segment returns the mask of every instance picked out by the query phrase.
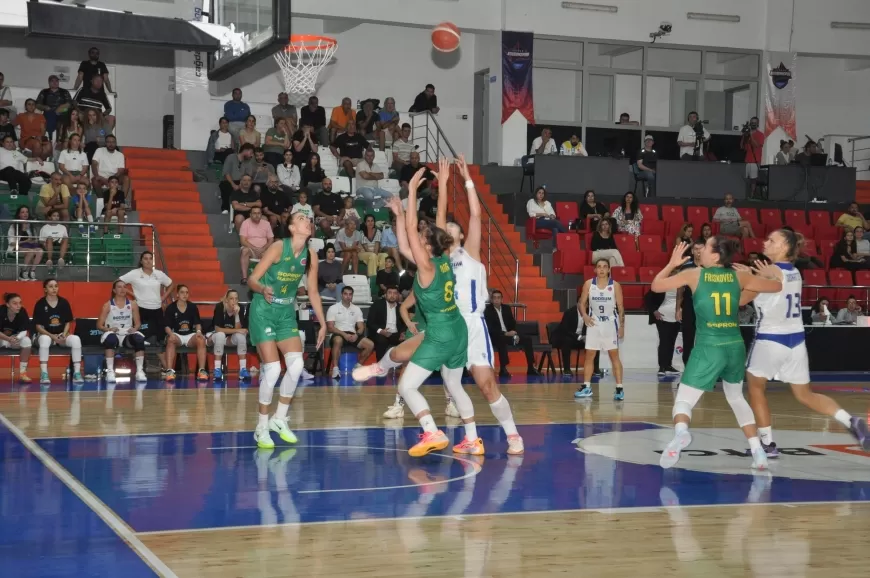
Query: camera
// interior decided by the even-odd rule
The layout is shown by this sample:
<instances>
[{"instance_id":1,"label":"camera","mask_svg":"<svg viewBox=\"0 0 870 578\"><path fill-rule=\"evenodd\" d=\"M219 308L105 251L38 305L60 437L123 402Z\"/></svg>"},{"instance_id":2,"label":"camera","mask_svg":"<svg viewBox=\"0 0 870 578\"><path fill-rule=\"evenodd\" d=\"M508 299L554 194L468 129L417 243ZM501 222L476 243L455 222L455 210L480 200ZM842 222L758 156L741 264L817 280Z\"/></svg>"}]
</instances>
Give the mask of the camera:
<instances>
[{"instance_id":1,"label":"camera","mask_svg":"<svg viewBox=\"0 0 870 578\"><path fill-rule=\"evenodd\" d=\"M673 25L669 22L664 21L666 22L662 22L659 26L659 30L664 34L670 34L672 31Z\"/></svg>"},{"instance_id":2,"label":"camera","mask_svg":"<svg viewBox=\"0 0 870 578\"><path fill-rule=\"evenodd\" d=\"M741 134L742 132L745 136L751 132L750 122L748 121L742 126L741 130Z\"/></svg>"}]
</instances>

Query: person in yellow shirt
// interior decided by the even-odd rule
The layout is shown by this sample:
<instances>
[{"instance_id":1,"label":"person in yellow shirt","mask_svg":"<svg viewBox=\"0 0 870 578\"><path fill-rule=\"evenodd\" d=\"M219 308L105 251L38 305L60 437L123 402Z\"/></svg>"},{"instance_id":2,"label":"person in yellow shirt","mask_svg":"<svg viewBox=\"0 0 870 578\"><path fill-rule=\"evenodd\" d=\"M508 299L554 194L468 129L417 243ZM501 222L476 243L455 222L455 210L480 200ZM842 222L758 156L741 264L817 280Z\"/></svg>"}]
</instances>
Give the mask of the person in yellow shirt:
<instances>
[{"instance_id":1,"label":"person in yellow shirt","mask_svg":"<svg viewBox=\"0 0 870 578\"><path fill-rule=\"evenodd\" d=\"M588 156L588 154L578 136L579 135L573 134L570 139L562 143L560 153L561 155L570 156Z\"/></svg>"},{"instance_id":2,"label":"person in yellow shirt","mask_svg":"<svg viewBox=\"0 0 870 578\"><path fill-rule=\"evenodd\" d=\"M42 186L39 193L39 198L36 205L35 210L37 217L44 220L46 216L51 210L57 210L60 214L60 220L65 221L70 221L69 212L70 193L67 186L62 181L62 176L56 172L51 175L51 181Z\"/></svg>"},{"instance_id":3,"label":"person in yellow shirt","mask_svg":"<svg viewBox=\"0 0 870 578\"><path fill-rule=\"evenodd\" d=\"M352 101L348 96L342 99L341 106L333 108L329 124L329 134L330 144L334 141L336 136L341 133L345 132L346 128L349 123L356 124L356 112L352 107Z\"/></svg>"},{"instance_id":4,"label":"person in yellow shirt","mask_svg":"<svg viewBox=\"0 0 870 578\"><path fill-rule=\"evenodd\" d=\"M843 232L853 231L855 227L861 227L866 230L868 228L868 224L859 211L858 203L852 202L849 206L846 213L842 214L837 220L835 224L836 227L842 229Z\"/></svg>"}]
</instances>

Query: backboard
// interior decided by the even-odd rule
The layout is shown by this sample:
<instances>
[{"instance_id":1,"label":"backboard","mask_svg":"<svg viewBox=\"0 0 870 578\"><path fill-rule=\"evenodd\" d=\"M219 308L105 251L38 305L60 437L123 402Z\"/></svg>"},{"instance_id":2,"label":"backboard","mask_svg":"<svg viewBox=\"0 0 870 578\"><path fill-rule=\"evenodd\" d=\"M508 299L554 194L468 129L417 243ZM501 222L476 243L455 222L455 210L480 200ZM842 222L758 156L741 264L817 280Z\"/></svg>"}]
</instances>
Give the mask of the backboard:
<instances>
[{"instance_id":1,"label":"backboard","mask_svg":"<svg viewBox=\"0 0 870 578\"><path fill-rule=\"evenodd\" d=\"M208 21L214 26L222 27L222 49L209 57L209 79L220 81L228 78L258 61L271 56L286 45L290 34L291 0L213 0L205 2L204 8L208 8Z\"/></svg>"}]
</instances>

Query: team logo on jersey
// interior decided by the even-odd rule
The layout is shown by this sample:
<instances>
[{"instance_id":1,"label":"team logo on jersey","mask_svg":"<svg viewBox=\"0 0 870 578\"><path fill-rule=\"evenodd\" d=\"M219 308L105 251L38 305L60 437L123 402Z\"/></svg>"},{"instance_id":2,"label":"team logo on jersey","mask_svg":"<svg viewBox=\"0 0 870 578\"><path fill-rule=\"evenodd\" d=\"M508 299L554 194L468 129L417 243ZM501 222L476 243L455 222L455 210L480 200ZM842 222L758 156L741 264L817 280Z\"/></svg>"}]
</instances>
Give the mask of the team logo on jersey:
<instances>
[{"instance_id":1,"label":"team logo on jersey","mask_svg":"<svg viewBox=\"0 0 870 578\"><path fill-rule=\"evenodd\" d=\"M611 292L613 290L611 285L608 285L607 290L609 292Z\"/></svg>"},{"instance_id":2,"label":"team logo on jersey","mask_svg":"<svg viewBox=\"0 0 870 578\"><path fill-rule=\"evenodd\" d=\"M304 259L301 259L300 263L303 267L307 265L307 258L302 258Z\"/></svg>"}]
</instances>

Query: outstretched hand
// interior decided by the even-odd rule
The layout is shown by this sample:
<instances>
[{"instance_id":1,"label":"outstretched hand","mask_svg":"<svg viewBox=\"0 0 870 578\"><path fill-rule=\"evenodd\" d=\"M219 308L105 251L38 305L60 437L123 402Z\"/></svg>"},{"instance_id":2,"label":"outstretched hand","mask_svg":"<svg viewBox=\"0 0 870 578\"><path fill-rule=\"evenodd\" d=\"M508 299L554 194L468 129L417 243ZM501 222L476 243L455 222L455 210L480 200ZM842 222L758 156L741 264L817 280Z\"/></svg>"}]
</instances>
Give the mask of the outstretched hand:
<instances>
[{"instance_id":1,"label":"outstretched hand","mask_svg":"<svg viewBox=\"0 0 870 578\"><path fill-rule=\"evenodd\" d=\"M459 154L455 161L458 168L463 177L467 181L472 180L464 154Z\"/></svg>"},{"instance_id":2,"label":"outstretched hand","mask_svg":"<svg viewBox=\"0 0 870 578\"><path fill-rule=\"evenodd\" d=\"M413 191L415 195L418 189L419 189L420 183L424 180L423 177L425 173L428 169L426 167L422 167L415 173L409 182L408 188L409 192Z\"/></svg>"},{"instance_id":3,"label":"outstretched hand","mask_svg":"<svg viewBox=\"0 0 870 578\"><path fill-rule=\"evenodd\" d=\"M735 271L743 273L753 273L753 269L748 266L741 263L732 263L731 268Z\"/></svg>"},{"instance_id":4,"label":"outstretched hand","mask_svg":"<svg viewBox=\"0 0 870 578\"><path fill-rule=\"evenodd\" d=\"M781 279L781 270L776 264L764 262L760 260L756 260L753 265L753 268L756 274L764 278L775 280Z\"/></svg>"},{"instance_id":5,"label":"outstretched hand","mask_svg":"<svg viewBox=\"0 0 870 578\"><path fill-rule=\"evenodd\" d=\"M449 171L449 160L445 157L439 157L438 164L438 170L434 174L436 180L440 182L444 179L448 179Z\"/></svg>"},{"instance_id":6,"label":"outstretched hand","mask_svg":"<svg viewBox=\"0 0 870 578\"><path fill-rule=\"evenodd\" d=\"M398 196L392 196L386 201L386 205L397 217L401 215L404 209L402 205L401 200Z\"/></svg>"},{"instance_id":7,"label":"outstretched hand","mask_svg":"<svg viewBox=\"0 0 870 578\"><path fill-rule=\"evenodd\" d=\"M668 264L671 268L677 268L684 264L689 260L689 256L685 256L684 253L688 248L688 244L684 242L680 242L674 249L671 256L670 260Z\"/></svg>"}]
</instances>

